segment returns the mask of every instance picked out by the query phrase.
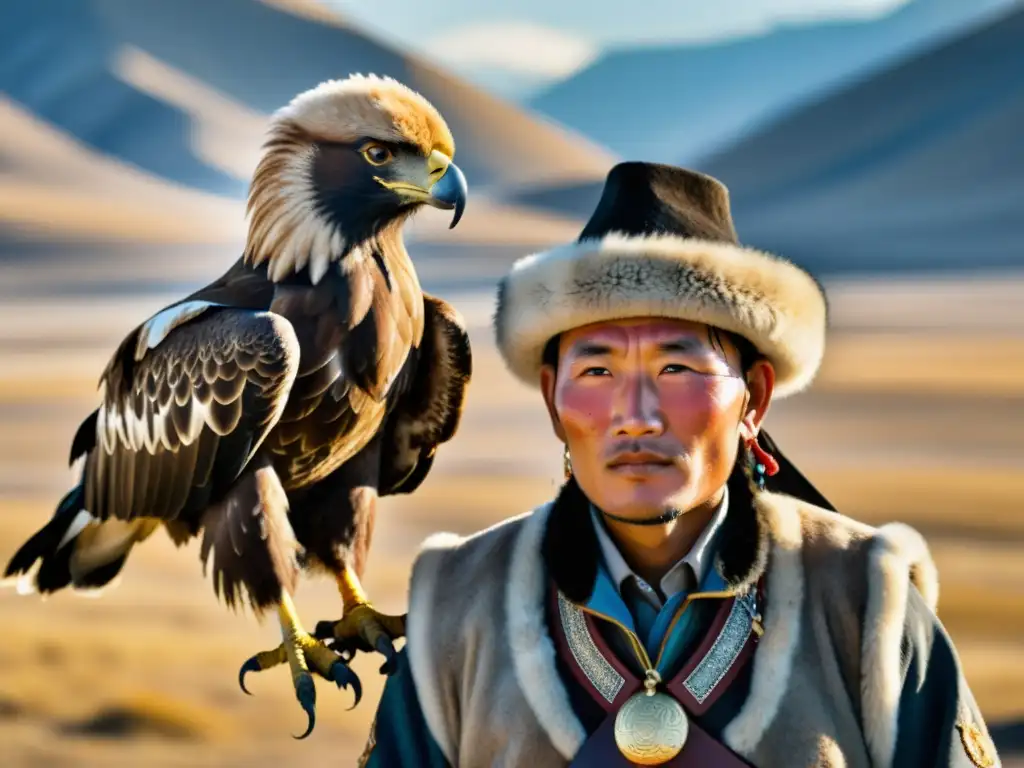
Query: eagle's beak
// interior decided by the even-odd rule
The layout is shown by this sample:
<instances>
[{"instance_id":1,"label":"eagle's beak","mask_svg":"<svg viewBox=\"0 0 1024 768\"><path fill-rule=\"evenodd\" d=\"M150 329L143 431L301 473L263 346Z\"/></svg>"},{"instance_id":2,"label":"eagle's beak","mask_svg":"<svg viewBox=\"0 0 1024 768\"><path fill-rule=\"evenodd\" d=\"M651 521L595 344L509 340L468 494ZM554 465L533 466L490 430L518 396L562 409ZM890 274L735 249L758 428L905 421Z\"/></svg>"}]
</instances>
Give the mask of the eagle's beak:
<instances>
[{"instance_id":1,"label":"eagle's beak","mask_svg":"<svg viewBox=\"0 0 1024 768\"><path fill-rule=\"evenodd\" d=\"M460 219L465 207L468 190L466 180L462 172L447 155L437 150L433 150L427 160L427 170L428 176L433 182L429 190L429 196L424 202L441 209L448 210L454 209L453 218L449 228L454 228Z\"/></svg>"},{"instance_id":2,"label":"eagle's beak","mask_svg":"<svg viewBox=\"0 0 1024 768\"><path fill-rule=\"evenodd\" d=\"M453 218L449 228L454 228L461 218L465 208L468 189L465 177L460 169L442 152L435 149L427 159L426 168L420 167L409 175L416 177L416 184L406 180L391 180L375 177L376 181L406 200L412 202L424 203L443 210L454 210ZM421 175L425 171L425 178Z\"/></svg>"},{"instance_id":3,"label":"eagle's beak","mask_svg":"<svg viewBox=\"0 0 1024 768\"><path fill-rule=\"evenodd\" d=\"M450 228L454 228L461 218L465 208L468 189L465 177L460 168L452 162L449 162L446 169L438 181L434 183L430 189L430 198L427 202L436 207L447 210L454 209L454 212Z\"/></svg>"}]
</instances>

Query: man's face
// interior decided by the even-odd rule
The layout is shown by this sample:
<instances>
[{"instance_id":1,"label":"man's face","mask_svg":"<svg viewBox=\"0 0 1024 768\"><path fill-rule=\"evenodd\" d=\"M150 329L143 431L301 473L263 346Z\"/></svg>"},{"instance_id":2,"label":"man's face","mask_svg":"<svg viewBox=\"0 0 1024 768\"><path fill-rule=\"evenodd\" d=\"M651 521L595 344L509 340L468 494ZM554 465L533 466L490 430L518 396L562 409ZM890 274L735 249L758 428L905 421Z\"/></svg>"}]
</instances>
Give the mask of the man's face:
<instances>
[{"instance_id":1,"label":"man's face","mask_svg":"<svg viewBox=\"0 0 1024 768\"><path fill-rule=\"evenodd\" d=\"M759 361L750 372L750 392L742 374L739 352L726 336L703 324L664 319L637 319L594 324L564 333L560 339L558 372L547 366L542 373L542 387L556 433L568 446L577 483L592 502L609 514L637 520L655 517L671 507L687 511L716 500L735 463L739 440L754 436L766 411L774 379L770 364Z\"/></svg>"}]
</instances>

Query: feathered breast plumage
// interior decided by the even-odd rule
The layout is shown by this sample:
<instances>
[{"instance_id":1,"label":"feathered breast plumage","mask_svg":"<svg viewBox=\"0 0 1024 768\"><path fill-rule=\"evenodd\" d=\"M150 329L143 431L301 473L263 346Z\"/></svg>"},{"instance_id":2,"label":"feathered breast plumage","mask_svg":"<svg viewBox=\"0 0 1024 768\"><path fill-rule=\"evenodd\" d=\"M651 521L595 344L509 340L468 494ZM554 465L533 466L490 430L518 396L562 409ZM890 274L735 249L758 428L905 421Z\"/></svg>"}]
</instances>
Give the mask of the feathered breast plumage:
<instances>
[{"instance_id":1,"label":"feathered breast plumage","mask_svg":"<svg viewBox=\"0 0 1024 768\"><path fill-rule=\"evenodd\" d=\"M299 370L286 408L267 445L286 488L301 487L323 479L365 447L412 384L424 330L423 295L402 242L379 237L356 252L330 270L316 286L280 286L270 310L290 320L296 329L301 351Z\"/></svg>"}]
</instances>

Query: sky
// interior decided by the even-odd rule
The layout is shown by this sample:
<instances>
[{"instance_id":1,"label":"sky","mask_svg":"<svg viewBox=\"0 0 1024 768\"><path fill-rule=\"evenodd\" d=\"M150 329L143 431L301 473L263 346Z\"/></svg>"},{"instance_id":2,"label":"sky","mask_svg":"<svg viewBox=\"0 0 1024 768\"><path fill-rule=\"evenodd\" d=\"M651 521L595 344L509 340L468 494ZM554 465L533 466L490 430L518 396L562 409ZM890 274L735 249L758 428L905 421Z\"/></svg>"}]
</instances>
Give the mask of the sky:
<instances>
[{"instance_id":1,"label":"sky","mask_svg":"<svg viewBox=\"0 0 1024 768\"><path fill-rule=\"evenodd\" d=\"M710 42L764 33L778 26L843 19L869 18L892 12L909 0L668 0L647 0L625 4L618 0L416 0L319 0L381 39L407 47L500 94L514 98L523 97L586 66L605 49L643 45Z\"/></svg>"}]
</instances>

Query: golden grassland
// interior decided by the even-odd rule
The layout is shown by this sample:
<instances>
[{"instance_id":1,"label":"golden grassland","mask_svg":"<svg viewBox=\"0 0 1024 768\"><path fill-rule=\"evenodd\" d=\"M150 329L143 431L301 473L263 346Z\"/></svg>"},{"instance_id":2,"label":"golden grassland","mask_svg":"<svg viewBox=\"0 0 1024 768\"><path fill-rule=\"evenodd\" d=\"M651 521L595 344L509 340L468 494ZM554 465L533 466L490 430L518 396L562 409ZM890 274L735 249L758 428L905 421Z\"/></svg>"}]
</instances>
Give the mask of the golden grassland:
<instances>
[{"instance_id":1,"label":"golden grassland","mask_svg":"<svg viewBox=\"0 0 1024 768\"><path fill-rule=\"evenodd\" d=\"M940 615L955 641L978 699L990 721L1024 717L1024 479L1019 458L1024 455L1024 334L962 334L887 320L885 327L846 323L842 314L835 318L828 361L812 392L774 407L767 424L786 451L845 513L873 524L899 519L919 527L931 545L941 577ZM315 760L350 766L361 751L381 687L377 659L361 657L355 663L365 685L364 701L351 712L352 693L319 683L319 725L307 741L291 740L305 725L284 667L251 677L252 698L237 690L236 669L250 654L277 644L276 622L222 608L202 577L197 545L178 550L159 532L134 553L118 586L96 600L61 594L44 601L0 590L0 741L4 765L270 766ZM554 494L560 468L559 448L549 432L539 399L502 370L483 316L472 316L476 372L462 426L456 440L441 451L434 471L416 495L382 502L366 586L382 609L404 611L408 568L420 540L435 530L470 532L530 508ZM0 561L44 522L71 477L65 463L70 437L93 404L97 375L121 333L140 320L133 302L97 300L94 311L55 318L37 343L28 329L7 322L0 349ZM296 600L307 625L339 615L340 602L329 580L304 582ZM61 341L60 327L74 328L77 342Z\"/></svg>"}]
</instances>

